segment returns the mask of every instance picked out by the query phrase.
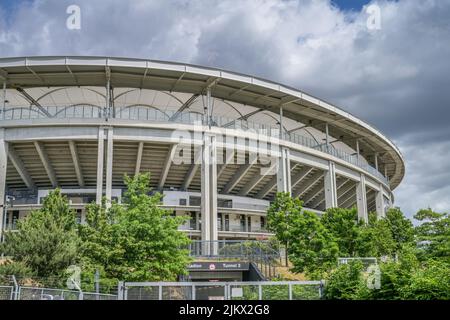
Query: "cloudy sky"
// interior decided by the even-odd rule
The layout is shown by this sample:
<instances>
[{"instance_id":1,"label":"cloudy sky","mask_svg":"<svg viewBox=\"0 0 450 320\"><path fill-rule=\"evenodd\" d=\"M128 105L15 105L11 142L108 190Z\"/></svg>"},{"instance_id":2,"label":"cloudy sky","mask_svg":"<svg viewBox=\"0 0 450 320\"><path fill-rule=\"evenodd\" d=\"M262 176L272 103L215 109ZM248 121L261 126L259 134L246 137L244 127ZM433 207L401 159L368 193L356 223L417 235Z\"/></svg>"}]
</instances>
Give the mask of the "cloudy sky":
<instances>
[{"instance_id":1,"label":"cloudy sky","mask_svg":"<svg viewBox=\"0 0 450 320\"><path fill-rule=\"evenodd\" d=\"M170 60L223 68L268 78L296 87L333 103L363 119L385 132L400 148L406 159L406 178L395 192L396 203L410 217L420 208L430 206L435 210L450 211L450 0L409 0L387 1L347 0L112 0L0 0L0 56L35 55L105 55ZM66 29L67 7L74 4L81 8L81 30ZM380 9L380 30L369 29L366 22L370 17L366 10L368 4L377 4Z\"/></svg>"}]
</instances>

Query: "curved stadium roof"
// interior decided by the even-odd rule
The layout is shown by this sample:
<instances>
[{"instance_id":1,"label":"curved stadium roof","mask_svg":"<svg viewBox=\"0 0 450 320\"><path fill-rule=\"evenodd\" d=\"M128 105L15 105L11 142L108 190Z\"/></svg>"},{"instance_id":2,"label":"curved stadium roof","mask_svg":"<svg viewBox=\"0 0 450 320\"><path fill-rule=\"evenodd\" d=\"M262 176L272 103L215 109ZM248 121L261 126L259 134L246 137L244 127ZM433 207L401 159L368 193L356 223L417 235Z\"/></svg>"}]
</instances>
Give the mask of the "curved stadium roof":
<instances>
[{"instance_id":1,"label":"curved stadium roof","mask_svg":"<svg viewBox=\"0 0 450 320\"><path fill-rule=\"evenodd\" d=\"M247 118L259 112L271 112L278 113L282 106L284 116L304 124L313 130L322 130L328 122L330 135L354 149L358 140L363 157L377 153L386 165L392 189L398 186L404 176L405 168L403 156L394 143L374 127L343 110L324 101L291 87L255 77L218 69L178 63L137 59L100 57L28 57L0 58L0 81L6 80L8 88L34 88L42 91L40 95L48 96L49 92L53 94L51 99L55 99L59 87L105 87L106 75L109 71L113 88L137 88L170 92L175 100L184 94L202 94L207 86L214 85L212 92L213 97L237 104L236 118ZM102 92L97 92L92 88L92 99L97 99L101 106L102 100ZM58 99L67 99L67 104L71 103L70 96L62 93ZM133 93L122 90L124 100ZM20 101L14 102L19 105Z\"/></svg>"}]
</instances>

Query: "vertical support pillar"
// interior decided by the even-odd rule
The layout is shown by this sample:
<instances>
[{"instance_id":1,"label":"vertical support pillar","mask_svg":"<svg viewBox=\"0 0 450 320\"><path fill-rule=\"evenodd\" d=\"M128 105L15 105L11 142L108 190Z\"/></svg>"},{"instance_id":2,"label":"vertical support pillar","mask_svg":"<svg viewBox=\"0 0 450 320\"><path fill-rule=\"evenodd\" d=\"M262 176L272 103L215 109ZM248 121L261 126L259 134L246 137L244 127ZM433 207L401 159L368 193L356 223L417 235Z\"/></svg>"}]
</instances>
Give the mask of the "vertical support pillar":
<instances>
[{"instance_id":1,"label":"vertical support pillar","mask_svg":"<svg viewBox=\"0 0 450 320\"><path fill-rule=\"evenodd\" d=\"M283 139L283 106L280 106L280 114L279 112L280 118L279 122L280 124L280 139Z\"/></svg>"},{"instance_id":2,"label":"vertical support pillar","mask_svg":"<svg viewBox=\"0 0 450 320\"><path fill-rule=\"evenodd\" d=\"M281 147L280 148L280 157L278 161L277 180L277 191L280 192L291 192L290 158L290 156L289 149Z\"/></svg>"},{"instance_id":3,"label":"vertical support pillar","mask_svg":"<svg viewBox=\"0 0 450 320\"><path fill-rule=\"evenodd\" d=\"M358 216L359 220L363 221L364 223L368 223L368 217L367 200L366 189L365 176L362 174L359 182L356 187L357 206Z\"/></svg>"},{"instance_id":4,"label":"vertical support pillar","mask_svg":"<svg viewBox=\"0 0 450 320\"><path fill-rule=\"evenodd\" d=\"M329 145L329 126L327 122L325 125L326 141L326 147L328 151Z\"/></svg>"},{"instance_id":5,"label":"vertical support pillar","mask_svg":"<svg viewBox=\"0 0 450 320\"><path fill-rule=\"evenodd\" d=\"M359 140L356 140L356 146L357 158L357 162L359 165L360 155L360 151Z\"/></svg>"},{"instance_id":6,"label":"vertical support pillar","mask_svg":"<svg viewBox=\"0 0 450 320\"><path fill-rule=\"evenodd\" d=\"M337 186L336 182L335 163L331 161L329 161L329 168L325 175L324 183L325 197L325 203L326 209L332 208L336 208L338 206L337 199Z\"/></svg>"},{"instance_id":7,"label":"vertical support pillar","mask_svg":"<svg viewBox=\"0 0 450 320\"><path fill-rule=\"evenodd\" d=\"M384 200L383 191L383 187L380 183L380 189L381 190L377 191L375 200L376 204L376 210L377 218L380 219L385 217L385 211Z\"/></svg>"},{"instance_id":8,"label":"vertical support pillar","mask_svg":"<svg viewBox=\"0 0 450 320\"><path fill-rule=\"evenodd\" d=\"M209 86L207 89L206 103L207 113L207 124L209 128L210 130L211 128L212 116L212 112L211 95L211 89Z\"/></svg>"},{"instance_id":9,"label":"vertical support pillar","mask_svg":"<svg viewBox=\"0 0 450 320\"><path fill-rule=\"evenodd\" d=\"M201 228L202 241L206 241L214 245L209 245L205 242L206 246L203 247L203 254L207 253L214 256L217 252L217 242L212 242L218 240L217 219L217 159L216 138L215 136L204 133L203 139L202 152L201 183L201 217L202 221Z\"/></svg>"},{"instance_id":10,"label":"vertical support pillar","mask_svg":"<svg viewBox=\"0 0 450 320\"><path fill-rule=\"evenodd\" d=\"M111 205L112 197L112 180L113 158L113 129L112 127L107 129L107 144L106 165L106 184L105 188L106 188L105 192L106 200L106 206L108 209Z\"/></svg>"},{"instance_id":11,"label":"vertical support pillar","mask_svg":"<svg viewBox=\"0 0 450 320\"><path fill-rule=\"evenodd\" d=\"M6 206L6 176L7 172L8 150L8 143L4 139L4 129L0 129L0 240L4 239L3 238L3 232L5 227L4 222L7 213Z\"/></svg>"},{"instance_id":12,"label":"vertical support pillar","mask_svg":"<svg viewBox=\"0 0 450 320\"><path fill-rule=\"evenodd\" d=\"M6 103L6 81L3 82L3 86L2 103L2 119L5 119Z\"/></svg>"},{"instance_id":13,"label":"vertical support pillar","mask_svg":"<svg viewBox=\"0 0 450 320\"><path fill-rule=\"evenodd\" d=\"M96 202L99 206L100 205L102 201L103 191L103 183L104 161L104 128L100 126L99 130L98 139L98 145L97 166L97 175L96 196Z\"/></svg>"},{"instance_id":14,"label":"vertical support pillar","mask_svg":"<svg viewBox=\"0 0 450 320\"><path fill-rule=\"evenodd\" d=\"M378 158L378 153L376 153L374 157L375 163L375 167L377 171L379 171Z\"/></svg>"},{"instance_id":15,"label":"vertical support pillar","mask_svg":"<svg viewBox=\"0 0 450 320\"><path fill-rule=\"evenodd\" d=\"M110 107L111 109L110 100L110 87L111 89L110 80L110 68L108 67L107 66L105 71L106 73L106 84L105 109L104 116L107 121L108 121L109 118L111 113Z\"/></svg>"}]
</instances>

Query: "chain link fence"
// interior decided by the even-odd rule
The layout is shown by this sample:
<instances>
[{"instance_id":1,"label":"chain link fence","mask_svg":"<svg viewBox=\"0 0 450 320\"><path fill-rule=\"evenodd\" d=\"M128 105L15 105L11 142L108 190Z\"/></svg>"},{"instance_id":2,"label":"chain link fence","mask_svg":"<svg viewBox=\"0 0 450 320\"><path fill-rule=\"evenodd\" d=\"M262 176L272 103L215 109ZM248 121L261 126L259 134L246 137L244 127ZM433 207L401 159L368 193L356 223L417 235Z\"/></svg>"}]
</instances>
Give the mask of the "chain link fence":
<instances>
[{"instance_id":1,"label":"chain link fence","mask_svg":"<svg viewBox=\"0 0 450 320\"><path fill-rule=\"evenodd\" d=\"M262 281L260 282L141 282L137 283L127 282L121 282L119 285L119 299L128 300L317 300L322 299L323 293L323 281Z\"/></svg>"}]
</instances>

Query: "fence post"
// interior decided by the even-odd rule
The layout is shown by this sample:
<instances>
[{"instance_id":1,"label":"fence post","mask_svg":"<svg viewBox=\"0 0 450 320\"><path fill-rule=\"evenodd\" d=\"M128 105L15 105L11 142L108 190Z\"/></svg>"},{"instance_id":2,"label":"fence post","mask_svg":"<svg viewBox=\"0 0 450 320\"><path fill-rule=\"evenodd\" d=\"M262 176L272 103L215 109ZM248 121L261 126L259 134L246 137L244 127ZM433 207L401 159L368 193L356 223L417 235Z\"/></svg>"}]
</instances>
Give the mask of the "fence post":
<instances>
[{"instance_id":1,"label":"fence post","mask_svg":"<svg viewBox=\"0 0 450 320\"><path fill-rule=\"evenodd\" d=\"M12 299L15 300L19 300L17 299L18 293L18 289L19 289L17 281L15 276L13 275L12 274L12 278L14 285L14 294L12 295Z\"/></svg>"},{"instance_id":2,"label":"fence post","mask_svg":"<svg viewBox=\"0 0 450 320\"><path fill-rule=\"evenodd\" d=\"M289 300L292 300L292 285L290 282L288 285L289 296Z\"/></svg>"},{"instance_id":3,"label":"fence post","mask_svg":"<svg viewBox=\"0 0 450 320\"><path fill-rule=\"evenodd\" d=\"M196 300L196 297L195 286L196 285L192 284L192 300Z\"/></svg>"},{"instance_id":4,"label":"fence post","mask_svg":"<svg viewBox=\"0 0 450 320\"><path fill-rule=\"evenodd\" d=\"M319 296L321 300L323 297L323 290L324 284L323 280L320 281L319 290Z\"/></svg>"},{"instance_id":5,"label":"fence post","mask_svg":"<svg viewBox=\"0 0 450 320\"><path fill-rule=\"evenodd\" d=\"M258 286L258 292L259 300L262 300L262 286L260 283Z\"/></svg>"},{"instance_id":6,"label":"fence post","mask_svg":"<svg viewBox=\"0 0 450 320\"><path fill-rule=\"evenodd\" d=\"M162 287L161 283L158 287L158 296L159 300L162 300Z\"/></svg>"},{"instance_id":7,"label":"fence post","mask_svg":"<svg viewBox=\"0 0 450 320\"><path fill-rule=\"evenodd\" d=\"M124 300L124 283L123 281L119 281L118 284L118 300Z\"/></svg>"}]
</instances>

